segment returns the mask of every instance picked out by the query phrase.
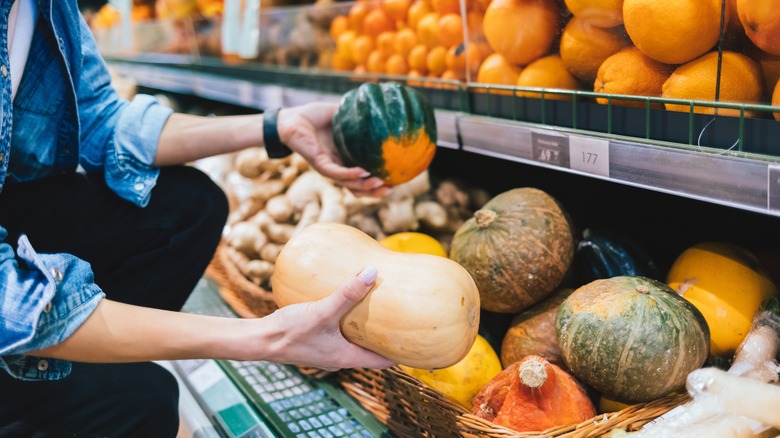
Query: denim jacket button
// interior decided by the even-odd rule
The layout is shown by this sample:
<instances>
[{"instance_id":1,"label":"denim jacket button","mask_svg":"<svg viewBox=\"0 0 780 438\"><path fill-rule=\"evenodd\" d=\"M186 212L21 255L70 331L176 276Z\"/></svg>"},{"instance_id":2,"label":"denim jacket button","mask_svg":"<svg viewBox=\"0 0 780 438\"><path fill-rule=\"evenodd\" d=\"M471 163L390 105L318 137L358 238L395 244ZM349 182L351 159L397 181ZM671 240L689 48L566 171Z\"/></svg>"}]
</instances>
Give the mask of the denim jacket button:
<instances>
[{"instance_id":1,"label":"denim jacket button","mask_svg":"<svg viewBox=\"0 0 780 438\"><path fill-rule=\"evenodd\" d=\"M0 66L0 72L4 78L8 76L8 70L6 66L7 65L4 65Z\"/></svg>"},{"instance_id":2,"label":"denim jacket button","mask_svg":"<svg viewBox=\"0 0 780 438\"><path fill-rule=\"evenodd\" d=\"M48 302L43 310L44 313L49 313L51 311L52 307L52 303L50 302Z\"/></svg>"},{"instance_id":3,"label":"denim jacket button","mask_svg":"<svg viewBox=\"0 0 780 438\"><path fill-rule=\"evenodd\" d=\"M48 369L49 365L48 361L43 359L38 362L37 367L39 371L45 371Z\"/></svg>"},{"instance_id":4,"label":"denim jacket button","mask_svg":"<svg viewBox=\"0 0 780 438\"><path fill-rule=\"evenodd\" d=\"M51 270L51 274L55 281L59 283L60 282L62 281L63 277L63 275L61 271L57 268L52 268Z\"/></svg>"}]
</instances>

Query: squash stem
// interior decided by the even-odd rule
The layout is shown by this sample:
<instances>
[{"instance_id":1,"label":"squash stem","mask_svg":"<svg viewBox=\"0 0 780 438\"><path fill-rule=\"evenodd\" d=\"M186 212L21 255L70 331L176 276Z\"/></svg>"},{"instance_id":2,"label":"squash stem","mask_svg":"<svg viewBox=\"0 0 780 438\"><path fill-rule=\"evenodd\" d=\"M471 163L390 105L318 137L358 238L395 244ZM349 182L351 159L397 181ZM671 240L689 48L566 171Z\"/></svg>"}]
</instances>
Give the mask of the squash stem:
<instances>
[{"instance_id":1,"label":"squash stem","mask_svg":"<svg viewBox=\"0 0 780 438\"><path fill-rule=\"evenodd\" d=\"M537 389L542 387L546 381L548 376L545 364L537 360L527 360L520 365L518 373L522 384L533 389Z\"/></svg>"},{"instance_id":2,"label":"squash stem","mask_svg":"<svg viewBox=\"0 0 780 438\"><path fill-rule=\"evenodd\" d=\"M474 217L476 222L477 227L481 229L489 226L497 217L497 215L495 211L487 209L480 209L474 213Z\"/></svg>"}]
</instances>

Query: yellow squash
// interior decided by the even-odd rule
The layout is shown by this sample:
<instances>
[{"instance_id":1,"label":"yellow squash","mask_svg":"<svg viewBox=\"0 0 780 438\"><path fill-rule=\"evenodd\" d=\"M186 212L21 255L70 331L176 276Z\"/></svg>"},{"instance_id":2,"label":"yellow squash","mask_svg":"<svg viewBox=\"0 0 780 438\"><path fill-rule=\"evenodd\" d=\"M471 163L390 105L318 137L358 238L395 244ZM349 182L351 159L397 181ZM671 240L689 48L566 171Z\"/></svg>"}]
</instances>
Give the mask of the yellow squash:
<instances>
[{"instance_id":1,"label":"yellow squash","mask_svg":"<svg viewBox=\"0 0 780 438\"><path fill-rule=\"evenodd\" d=\"M667 278L667 283L700 311L707 321L711 334L711 356L723 356L728 357L733 354L750 329L753 317L764 301L776 292L776 288L765 272L757 258L747 250L732 244L717 242L705 242L687 249L678 257L671 268Z\"/></svg>"},{"instance_id":2,"label":"yellow squash","mask_svg":"<svg viewBox=\"0 0 780 438\"><path fill-rule=\"evenodd\" d=\"M417 232L398 232L383 239L379 242L387 248L399 252L438 255L436 256L448 257L446 252L438 240L426 234Z\"/></svg>"},{"instance_id":3,"label":"yellow squash","mask_svg":"<svg viewBox=\"0 0 780 438\"><path fill-rule=\"evenodd\" d=\"M468 354L456 364L449 367L437 370L426 370L402 366L406 372L422 381L429 386L437 390L453 401L470 410L472 406L472 399L477 392L502 370L499 358L486 339L478 335Z\"/></svg>"},{"instance_id":4,"label":"yellow squash","mask_svg":"<svg viewBox=\"0 0 780 438\"><path fill-rule=\"evenodd\" d=\"M466 356L476 338L479 325L479 294L472 278L464 268L448 258L422 254L401 253L386 248L360 230L346 225L333 223L317 223L307 227L288 242L278 257L271 282L275 300L280 307L295 303L308 302L323 298L337 289L346 279L366 266L375 266L379 273L375 286L363 300L346 314L341 322L342 333L351 342L383 355L401 364L424 369L444 368L453 365Z\"/></svg>"}]
</instances>

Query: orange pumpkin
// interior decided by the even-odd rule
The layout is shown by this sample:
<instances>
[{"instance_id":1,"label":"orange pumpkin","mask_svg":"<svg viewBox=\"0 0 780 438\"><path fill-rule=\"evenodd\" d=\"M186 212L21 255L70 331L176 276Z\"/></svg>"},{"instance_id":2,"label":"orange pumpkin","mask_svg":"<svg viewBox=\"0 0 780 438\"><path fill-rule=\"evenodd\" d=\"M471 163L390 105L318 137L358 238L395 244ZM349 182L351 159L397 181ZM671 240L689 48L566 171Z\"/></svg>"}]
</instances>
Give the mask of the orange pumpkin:
<instances>
[{"instance_id":1,"label":"orange pumpkin","mask_svg":"<svg viewBox=\"0 0 780 438\"><path fill-rule=\"evenodd\" d=\"M542 431L552 427L584 421L595 416L595 408L583 388L576 379L557 366L538 356L530 355L506 368L479 391L473 400L472 413L480 417L520 432L527 431Z\"/></svg>"}]
</instances>

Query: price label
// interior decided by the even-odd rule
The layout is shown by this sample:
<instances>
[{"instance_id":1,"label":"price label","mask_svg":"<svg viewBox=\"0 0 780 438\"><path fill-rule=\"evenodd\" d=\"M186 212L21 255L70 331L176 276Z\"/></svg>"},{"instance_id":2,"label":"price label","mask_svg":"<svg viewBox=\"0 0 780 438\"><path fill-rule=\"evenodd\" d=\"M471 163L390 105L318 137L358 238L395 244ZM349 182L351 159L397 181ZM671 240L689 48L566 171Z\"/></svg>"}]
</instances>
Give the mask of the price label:
<instances>
[{"instance_id":1,"label":"price label","mask_svg":"<svg viewBox=\"0 0 780 438\"><path fill-rule=\"evenodd\" d=\"M561 135L554 135L532 131L531 136L531 141L532 159L539 162L562 167L569 167L570 160L569 149L569 138Z\"/></svg>"},{"instance_id":2,"label":"price label","mask_svg":"<svg viewBox=\"0 0 780 438\"><path fill-rule=\"evenodd\" d=\"M609 177L609 142L603 139L578 136L572 136L569 138L570 154L570 165L571 169L592 174Z\"/></svg>"},{"instance_id":3,"label":"price label","mask_svg":"<svg viewBox=\"0 0 780 438\"><path fill-rule=\"evenodd\" d=\"M770 165L768 168L768 209L773 210L780 211L780 165Z\"/></svg>"}]
</instances>

